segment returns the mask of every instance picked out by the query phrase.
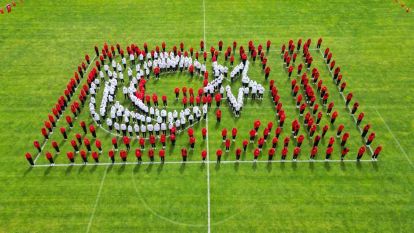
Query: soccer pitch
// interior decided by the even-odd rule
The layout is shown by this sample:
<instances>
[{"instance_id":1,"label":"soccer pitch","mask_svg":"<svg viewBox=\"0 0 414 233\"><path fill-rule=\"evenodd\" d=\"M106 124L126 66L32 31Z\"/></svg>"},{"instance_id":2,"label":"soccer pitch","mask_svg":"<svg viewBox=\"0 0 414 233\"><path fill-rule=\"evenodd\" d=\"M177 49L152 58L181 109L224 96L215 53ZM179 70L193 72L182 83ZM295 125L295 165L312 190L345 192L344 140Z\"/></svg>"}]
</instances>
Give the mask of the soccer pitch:
<instances>
[{"instance_id":1,"label":"soccer pitch","mask_svg":"<svg viewBox=\"0 0 414 233\"><path fill-rule=\"evenodd\" d=\"M342 0L333 2L319 1L302 2L292 1L127 1L46 1L36 2L27 0L13 8L12 13L0 15L1 80L0 97L1 156L0 169L0 232L298 232L414 232L414 163L412 141L414 126L412 71L414 67L414 38L413 12L408 13L394 1L351 2ZM142 165L135 165L134 149L140 146L137 140L132 141L127 164L107 165L112 136L98 128L96 133L104 146L99 165L95 166L89 154L89 166L83 166L79 154L75 156L76 166L70 166L65 152L73 150L69 140L61 144L61 153L55 157L56 166L50 168L44 154L45 150L52 152L51 140L61 142L60 127L67 125L63 116L70 115L70 107L66 109L36 162L39 166L29 167L24 157L26 151L37 157L32 140L43 140L40 130L53 106L86 54L95 57L94 46L120 44L124 50L133 42L140 47L146 42L150 50L165 41L169 50L183 42L186 49L199 50L202 39L208 51L220 41L224 42L223 50L237 41L235 65L239 64L238 47L242 44L247 51L249 41L265 46L268 39L272 42L267 64L271 69L269 80L275 80L286 115L284 130L280 137L273 163L267 163L267 155L277 123L276 111L259 59L255 62L250 61L248 76L265 87L263 100L246 100L240 117L236 118L222 100L222 122L216 123L214 98L207 119L194 124L196 142L194 151L189 150L188 161L184 166L181 162L181 147L189 148L187 131L178 135L175 148L167 141L165 165L160 164L157 147L154 164L149 163L147 143ZM321 142L315 162L308 162L313 140L306 138L297 162L292 161L293 143L291 139L286 162L280 162L283 139L291 134L291 121L300 118L290 91L290 86L280 53L281 46L292 39L295 45L300 37L304 42L311 37L312 68L316 66L340 116ZM357 100L360 105L357 113L365 112L361 127L369 122L376 135L372 148L381 145L383 149L376 163L370 161L370 151L366 152L360 163L354 162L359 147L364 143L333 82L322 55L328 46L347 84L345 94L352 92L354 96L350 106ZM190 78L188 72L161 74L159 81L148 80L145 93L157 93L162 106L161 95L167 95L170 109L182 109L181 99L175 103L174 88L191 87L196 91L203 83L203 77ZM262 122L256 141L269 121L275 124L257 163L253 163L253 151L258 144L249 144L239 163L235 162L235 151L247 137L257 118ZM338 124L343 124L351 136L347 143L350 149L345 162L340 162L340 149L338 139L330 162L323 161L329 137L335 135ZM232 127L237 127L238 135L229 152L223 153L221 165L216 164L216 149L224 149L220 130L227 128L229 137ZM92 123L87 99L74 128L67 134L70 140L80 131L79 119ZM230 85L235 96L241 84L240 77L234 83L224 80L223 86ZM126 105L131 101L124 99L121 87L116 98ZM208 162L203 163L200 154L202 150L208 150ZM322 50L314 50L319 37L323 37ZM212 81L210 53L208 54L207 69ZM202 139L201 130L205 126L208 131L207 140ZM218 61L232 69L220 53ZM329 118L324 114L320 125L329 124ZM299 52L296 65L304 62ZM414 7L414 2L406 1L407 6ZM115 162L121 162L118 151ZM71 98L77 99L80 89ZM301 124L300 134L306 134ZM296 68L291 76L296 79ZM125 83L129 81L125 71Z\"/></svg>"}]
</instances>

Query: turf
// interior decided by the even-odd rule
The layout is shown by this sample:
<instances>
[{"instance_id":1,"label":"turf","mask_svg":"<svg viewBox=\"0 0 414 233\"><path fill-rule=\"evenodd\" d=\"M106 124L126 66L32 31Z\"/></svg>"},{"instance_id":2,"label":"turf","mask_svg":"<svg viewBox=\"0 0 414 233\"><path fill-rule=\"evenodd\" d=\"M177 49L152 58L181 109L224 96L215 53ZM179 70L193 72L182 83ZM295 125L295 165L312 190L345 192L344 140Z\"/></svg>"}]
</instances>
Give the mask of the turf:
<instances>
[{"instance_id":1,"label":"turf","mask_svg":"<svg viewBox=\"0 0 414 233\"><path fill-rule=\"evenodd\" d=\"M32 150L32 141L40 138L40 129L52 106L86 53L93 54L93 45L101 45L105 42L124 45L134 42L140 45L145 41L152 47L166 40L168 47L183 41L186 46L198 47L199 41L205 37L208 48L222 39L227 46L235 40L245 45L250 40L263 44L268 39L272 40L272 48L277 49L290 39L324 37L323 46L330 47L348 85L347 89L353 92L377 135L376 144L382 144L384 149L377 164L328 163L244 164L210 165L211 232L317 232L326 231L349 232L413 232L413 157L414 149L411 144L414 130L412 82L414 36L413 13L407 13L392 1L349 2L340 0L331 2L319 1L298 2L250 1L242 2L205 0L205 21L202 1L150 1L146 2L128 1L116 3L109 1L27 1L13 9L12 14L0 15L1 84L0 93L0 152L2 159L0 166L0 231L5 232L207 232L207 167L199 164L127 166L28 168L23 153ZM237 124L240 135L246 135L254 119L261 118L263 123L274 119L274 111L266 94L263 103L248 103L239 120L233 120L227 110L223 111L223 123L216 127L213 111L209 115L209 147L211 159L215 159L214 152L221 145L219 129ZM271 78L277 80L283 104L292 106L280 57L274 52L269 55L269 64L272 69ZM169 95L182 77L172 76L154 85L152 91L163 87ZM208 146L197 136L197 148L191 159L199 160L199 150ZM328 80L327 71L315 53L315 63L321 71L321 78ZM263 81L263 76L257 67L252 66L250 74L255 79ZM188 141L183 137L176 152L166 159L179 160L178 149ZM297 116L295 109L287 109L287 123ZM346 118L344 109L339 109L341 121L350 126L352 122ZM350 157L354 155L359 142L353 139ZM56 161L67 163L65 156L61 155ZM183 85L200 85L186 80ZM229 153L226 160L234 160L233 153ZM333 96L335 103L340 101L339 96ZM243 158L251 160L251 152ZM330 90L335 87L326 81ZM205 122L201 122L198 129L205 126ZM43 156L38 161L45 163ZM86 107L82 114L87 115Z\"/></svg>"}]
</instances>

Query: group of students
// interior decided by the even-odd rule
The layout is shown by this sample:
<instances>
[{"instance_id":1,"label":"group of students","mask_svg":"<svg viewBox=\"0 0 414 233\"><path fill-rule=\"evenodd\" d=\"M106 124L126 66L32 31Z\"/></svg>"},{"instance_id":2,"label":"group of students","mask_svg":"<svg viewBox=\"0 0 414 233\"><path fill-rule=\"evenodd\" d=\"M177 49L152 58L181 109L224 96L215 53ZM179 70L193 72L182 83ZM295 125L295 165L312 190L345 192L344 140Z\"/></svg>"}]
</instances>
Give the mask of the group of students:
<instances>
[{"instance_id":1,"label":"group of students","mask_svg":"<svg viewBox=\"0 0 414 233\"><path fill-rule=\"evenodd\" d=\"M333 101L328 104L329 93L327 87L323 85L323 81L319 78L320 74L317 68L313 68L311 72L312 76L310 80L307 76L307 73L302 73L300 85L297 83L296 79L292 79L291 83L291 87L293 98L296 98L296 105L299 110L301 117L308 106L310 109L305 118L305 122L313 119L308 117L312 114L317 117L316 123L318 123L323 115L322 112L318 112L319 105L315 103L317 97L310 83L317 87L317 92L323 106L327 108L326 113L330 118L331 125L333 124L338 116L338 111L332 111L334 105ZM299 38L296 47L292 39L289 41L288 46L282 45L281 52L280 54L284 61L284 65L288 72L288 77L290 78L297 55L300 50L303 41ZM332 54L329 48L326 48L323 57L332 75L332 79L337 88L342 95L347 83L343 81L341 71L339 66L335 66L335 60L332 60ZM359 161L365 152L367 146L368 149L376 135L373 132L365 139L370 126L366 125L361 135L365 141L365 145L359 148L357 158ZM309 50L311 41L309 38L303 46L303 58L305 61L305 65L310 72L310 65L313 60ZM359 106L359 102L354 102L352 108L348 108L353 96L352 91L345 96L345 105L350 111L352 115L356 114ZM379 146L372 152L372 159L376 160L383 147ZM360 112L356 118L356 125L359 127L365 115L363 112ZM277 90L273 90L272 93L274 101L277 105L280 97L277 94ZM321 49L322 38L319 38L317 44L316 49ZM302 64L299 64L297 72L297 76L301 76ZM342 148L342 154L346 154L348 150L341 142ZM303 101L303 95L298 93L301 87L306 101ZM291 57L292 57L293 62L290 66ZM308 129L312 129L312 127L308 125ZM350 137L347 133L343 135ZM339 127L338 128L338 132L340 132Z\"/></svg>"},{"instance_id":2,"label":"group of students","mask_svg":"<svg viewBox=\"0 0 414 233\"><path fill-rule=\"evenodd\" d=\"M264 87L254 81L249 79L247 73L249 65L244 49L240 48L240 55L241 63L232 70L230 74L234 82L236 76L241 75L242 86L239 90L237 98L233 95L229 86L223 88L222 83L227 75L227 68L217 63L218 51L211 52L213 61L212 72L215 78L208 82L208 73L204 63L198 62L198 55L193 62L192 57L193 53L191 48L189 57L188 52L183 52L183 43L180 44L180 52L176 47L169 53L165 51L165 43L162 44L163 52L157 48L149 53L146 45L142 51L135 44L127 47L131 65L127 65L123 50L117 45L118 54L121 58L121 63L117 62L115 49L105 44L101 54L95 46L95 51L100 60L95 63L96 67L89 73L87 83L82 88L79 98L82 107L88 94L92 97L89 106L92 117L98 125L102 126L104 120L110 131L116 130L118 136L122 136L125 143L134 134L141 140L149 139L153 146L157 137L165 146L165 139L168 131L170 139L175 142L175 134L201 120L201 117L206 118L207 110L211 103L211 96L214 95L218 109L215 113L219 122L221 118L220 102L224 95L233 113L238 117L243 105L243 98L248 98L250 93L252 99L263 98ZM198 92L199 104L203 98L202 105L192 105L188 107L183 103L184 109L180 111L168 111L164 108L158 108L158 97L154 93L152 97L153 106L151 106L151 96L145 93L145 85L152 71L157 79L161 72L173 72L184 69L192 74L195 66L196 73L204 77L203 88ZM86 71L86 64L83 63L69 83L65 92L66 98L62 96L53 110L57 120L69 103L74 92L81 79ZM134 106L132 111L115 99L119 83L124 83L123 72L127 70L129 81L129 86L123 86L122 90L125 98L129 98ZM277 91L271 81L270 89L277 111L279 130L282 129L286 116L281 105L278 101ZM310 114L306 114L304 123L307 127L311 139L313 135L315 123ZM97 112L96 96L103 82L104 88L101 103ZM50 123L54 124L54 117L42 130L45 140L52 131ZM70 106L75 119L80 110L80 104L76 101ZM306 102L313 101L313 91L307 91L305 96ZM249 53L251 56L256 49L252 42L249 42ZM74 120L68 115L66 119L71 128ZM163 96L163 107L167 107L167 98ZM294 155L300 153L300 147L294 149ZM263 138L259 138L258 144L263 146ZM85 60L90 65L90 58L86 54ZM268 58L261 56L262 62L265 58L264 69ZM301 103L300 108L302 113L305 105ZM308 48L310 44L309 39L304 47ZM259 45L260 54L264 55L260 44ZM227 49L225 57L232 53ZM270 40L265 48L270 49ZM287 153L287 148L283 148L282 153ZM203 52L204 48L200 42L200 48ZM183 89L183 99L187 95ZM337 118L335 111L331 117ZM304 55L310 62L309 55ZM235 43L233 43L233 54L235 49ZM302 82L308 83L305 77ZM293 50L290 43L289 51ZM175 90L177 99L179 93ZM303 140L301 134L298 139ZM326 92L323 87L319 89ZM210 102L206 101L210 96ZM320 48L320 41L317 46ZM261 148L257 148L260 153Z\"/></svg>"}]
</instances>

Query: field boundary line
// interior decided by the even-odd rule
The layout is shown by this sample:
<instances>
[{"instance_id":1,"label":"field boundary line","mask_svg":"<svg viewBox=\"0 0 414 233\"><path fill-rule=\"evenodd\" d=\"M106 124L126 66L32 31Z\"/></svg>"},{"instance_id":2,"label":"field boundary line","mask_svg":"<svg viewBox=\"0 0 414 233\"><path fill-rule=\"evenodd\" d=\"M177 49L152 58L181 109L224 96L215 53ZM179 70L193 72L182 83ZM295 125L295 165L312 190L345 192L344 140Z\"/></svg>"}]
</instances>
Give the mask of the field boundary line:
<instances>
[{"instance_id":1,"label":"field boundary line","mask_svg":"<svg viewBox=\"0 0 414 233\"><path fill-rule=\"evenodd\" d=\"M211 231L211 226L210 228L211 222L211 214L210 209L211 211L210 204L210 170L209 163L210 165L209 156L209 139L208 134L209 130L208 125L208 113L207 111L206 118L206 126L207 130L206 137L206 144L207 144L206 148L207 156L206 155L207 163L207 208L208 206L207 215L207 232L210 233ZM205 4L205 0L202 1L203 7L203 39L205 46L206 44L206 23Z\"/></svg>"}]
</instances>

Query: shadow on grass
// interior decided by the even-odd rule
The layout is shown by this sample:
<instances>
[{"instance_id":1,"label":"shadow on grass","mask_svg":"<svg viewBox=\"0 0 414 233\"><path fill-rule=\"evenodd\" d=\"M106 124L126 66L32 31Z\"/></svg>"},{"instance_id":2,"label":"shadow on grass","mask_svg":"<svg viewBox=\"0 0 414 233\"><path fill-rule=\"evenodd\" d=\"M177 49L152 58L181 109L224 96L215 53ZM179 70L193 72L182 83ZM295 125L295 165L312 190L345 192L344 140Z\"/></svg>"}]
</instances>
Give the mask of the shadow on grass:
<instances>
[{"instance_id":1,"label":"shadow on grass","mask_svg":"<svg viewBox=\"0 0 414 233\"><path fill-rule=\"evenodd\" d=\"M146 169L146 173L151 173L153 166L153 164L151 163L149 164L148 165Z\"/></svg>"},{"instance_id":2,"label":"shadow on grass","mask_svg":"<svg viewBox=\"0 0 414 233\"><path fill-rule=\"evenodd\" d=\"M28 173L30 173L32 171L33 167L31 166L29 166L28 169L27 168L23 175L24 178Z\"/></svg>"},{"instance_id":3,"label":"shadow on grass","mask_svg":"<svg viewBox=\"0 0 414 233\"><path fill-rule=\"evenodd\" d=\"M234 171L237 172L239 171L239 166L241 165L237 162L238 163L234 163Z\"/></svg>"},{"instance_id":4,"label":"shadow on grass","mask_svg":"<svg viewBox=\"0 0 414 233\"><path fill-rule=\"evenodd\" d=\"M121 166L119 167L117 173L119 174L117 175L121 175L125 170L126 166L125 164L121 164L123 165L119 165Z\"/></svg>"},{"instance_id":5,"label":"shadow on grass","mask_svg":"<svg viewBox=\"0 0 414 233\"><path fill-rule=\"evenodd\" d=\"M159 166L157 168L157 173L159 174L163 171L164 165L162 162L160 165L159 163Z\"/></svg>"},{"instance_id":6,"label":"shadow on grass","mask_svg":"<svg viewBox=\"0 0 414 233\"><path fill-rule=\"evenodd\" d=\"M73 167L74 166L69 166L66 168L65 175L67 176L71 174Z\"/></svg>"},{"instance_id":7,"label":"shadow on grass","mask_svg":"<svg viewBox=\"0 0 414 233\"><path fill-rule=\"evenodd\" d=\"M186 166L186 163L182 163L180 166L179 171L181 175L185 170Z\"/></svg>"}]
</instances>

